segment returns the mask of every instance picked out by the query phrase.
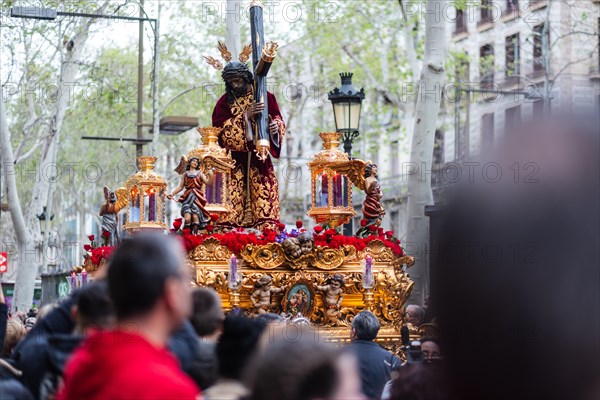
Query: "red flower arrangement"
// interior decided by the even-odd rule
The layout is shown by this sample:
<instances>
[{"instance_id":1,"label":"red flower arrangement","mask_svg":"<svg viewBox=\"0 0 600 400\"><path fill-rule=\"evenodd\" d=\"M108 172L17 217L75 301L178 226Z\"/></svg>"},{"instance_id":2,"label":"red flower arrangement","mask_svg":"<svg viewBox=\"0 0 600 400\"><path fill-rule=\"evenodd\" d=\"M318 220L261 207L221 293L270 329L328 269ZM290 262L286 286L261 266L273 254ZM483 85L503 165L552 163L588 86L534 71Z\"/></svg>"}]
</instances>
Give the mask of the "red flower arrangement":
<instances>
[{"instance_id":1,"label":"red flower arrangement","mask_svg":"<svg viewBox=\"0 0 600 400\"><path fill-rule=\"evenodd\" d=\"M266 229L259 235L252 233L246 233L241 229L225 233L219 233L200 235L191 235L187 229L183 231L183 240L186 250L189 251L202 244L206 239L211 237L217 239L221 245L226 247L235 254L239 254L245 246L250 244L258 246L276 242L278 233L270 229ZM403 256L403 250L398 239L393 238L389 240L383 233L379 235L374 234L364 238L340 235L335 229L328 229L322 234L320 234L323 228L321 228L318 233L315 226L314 245L336 249L346 245L353 246L359 251L364 250L371 241L378 240L382 241L386 247L390 248L396 256Z\"/></svg>"},{"instance_id":2,"label":"red flower arrangement","mask_svg":"<svg viewBox=\"0 0 600 400\"><path fill-rule=\"evenodd\" d=\"M183 218L178 218L174 220L173 224L173 228L177 231L180 229L183 223Z\"/></svg>"},{"instance_id":3,"label":"red flower arrangement","mask_svg":"<svg viewBox=\"0 0 600 400\"><path fill-rule=\"evenodd\" d=\"M316 234L320 234L323 230L323 227L319 225L318 225L314 227L314 230Z\"/></svg>"},{"instance_id":4,"label":"red flower arrangement","mask_svg":"<svg viewBox=\"0 0 600 400\"><path fill-rule=\"evenodd\" d=\"M286 225L282 223L278 223L277 226L279 230L280 231L284 231L286 227Z\"/></svg>"},{"instance_id":5,"label":"red flower arrangement","mask_svg":"<svg viewBox=\"0 0 600 400\"><path fill-rule=\"evenodd\" d=\"M304 223L300 220L297 220L296 222L296 226L298 229L302 228L303 224Z\"/></svg>"},{"instance_id":6,"label":"red flower arrangement","mask_svg":"<svg viewBox=\"0 0 600 400\"><path fill-rule=\"evenodd\" d=\"M89 244L85 244L83 247L87 254L83 254L85 259L90 261L94 266L99 266L103 259L108 259L115 248L114 246L104 246L94 247L96 246L94 241L95 237L94 235L89 235L88 238L91 242ZM110 237L110 233L104 230L101 236L106 240Z\"/></svg>"}]
</instances>

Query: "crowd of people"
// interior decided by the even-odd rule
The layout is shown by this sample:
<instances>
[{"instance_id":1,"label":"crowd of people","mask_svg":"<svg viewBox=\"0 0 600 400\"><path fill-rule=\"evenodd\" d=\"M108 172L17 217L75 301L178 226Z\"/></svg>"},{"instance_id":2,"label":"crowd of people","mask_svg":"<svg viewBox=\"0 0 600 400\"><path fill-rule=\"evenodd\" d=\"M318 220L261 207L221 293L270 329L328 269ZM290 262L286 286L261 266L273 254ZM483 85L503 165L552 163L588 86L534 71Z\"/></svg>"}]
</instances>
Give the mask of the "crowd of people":
<instances>
[{"instance_id":1,"label":"crowd of people","mask_svg":"<svg viewBox=\"0 0 600 400\"><path fill-rule=\"evenodd\" d=\"M266 313L252 319L237 308L225 315L218 294L211 288L192 288L183 250L178 240L158 234L141 234L124 240L114 253L104 276L97 276L93 282L76 291L56 306L48 308L28 332L20 314L16 314L6 323L0 392L2 399L168 399L261 400L362 399L397 398L394 377L401 368L408 368L399 358L375 343L380 326L378 318L368 310L358 313L353 319L348 345L334 346L317 330L306 326L292 324L276 314ZM439 358L439 347L426 358ZM8 315L5 304L1 314Z\"/></svg>"},{"instance_id":2,"label":"crowd of people","mask_svg":"<svg viewBox=\"0 0 600 400\"><path fill-rule=\"evenodd\" d=\"M481 177L460 185L449 196L432 255L431 282L431 308L412 305L405 309L405 322L420 327L433 309L438 317L441 336L407 344L405 363L378 345L379 320L369 311L362 311L353 318L348 344L331 344L314 329L283 322L281 316L265 313L253 319L234 309L225 315L218 296L209 288L192 289L180 242L169 236L142 234L123 240L113 254L109 266L94 281L55 306L48 306L35 315L16 314L7 322L7 309L0 297L0 340L4 354L0 361L0 399L174 399L255 400L380 399L393 400L498 399L600 399L600 291L600 229L600 171L598 126L582 119L576 121L556 120L520 129L486 162L501 166L533 163L539 172L537 184L509 175L492 184Z\"/></svg>"}]
</instances>

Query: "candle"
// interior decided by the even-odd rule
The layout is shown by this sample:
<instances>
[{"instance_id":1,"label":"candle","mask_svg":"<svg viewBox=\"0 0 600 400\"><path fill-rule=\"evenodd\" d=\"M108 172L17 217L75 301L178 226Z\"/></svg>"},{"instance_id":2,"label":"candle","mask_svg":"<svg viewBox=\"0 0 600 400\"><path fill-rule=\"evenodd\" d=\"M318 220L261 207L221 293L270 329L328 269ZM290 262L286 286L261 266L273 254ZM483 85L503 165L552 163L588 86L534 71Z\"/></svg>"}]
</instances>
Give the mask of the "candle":
<instances>
[{"instance_id":1,"label":"candle","mask_svg":"<svg viewBox=\"0 0 600 400\"><path fill-rule=\"evenodd\" d=\"M336 173L333 178L333 192L334 206L344 206L343 202L342 181L342 177L341 175Z\"/></svg>"},{"instance_id":2,"label":"candle","mask_svg":"<svg viewBox=\"0 0 600 400\"><path fill-rule=\"evenodd\" d=\"M156 219L156 194L153 188L149 188L148 205L148 221L155 221Z\"/></svg>"},{"instance_id":3,"label":"candle","mask_svg":"<svg viewBox=\"0 0 600 400\"><path fill-rule=\"evenodd\" d=\"M73 271L70 276L70 282L71 292L75 291L76 289L76 273Z\"/></svg>"},{"instance_id":4,"label":"candle","mask_svg":"<svg viewBox=\"0 0 600 400\"><path fill-rule=\"evenodd\" d=\"M232 255L230 259L229 268L229 287L233 289L237 288L237 259L235 255Z\"/></svg>"},{"instance_id":5,"label":"candle","mask_svg":"<svg viewBox=\"0 0 600 400\"><path fill-rule=\"evenodd\" d=\"M364 264L365 266L363 276L363 287L368 288L374 287L373 286L374 280L372 268L372 258L368 253L365 257L365 261Z\"/></svg>"},{"instance_id":6,"label":"candle","mask_svg":"<svg viewBox=\"0 0 600 400\"><path fill-rule=\"evenodd\" d=\"M84 269L81 274L82 282L82 286L86 285L87 283L87 279L88 275L86 270Z\"/></svg>"},{"instance_id":7,"label":"candle","mask_svg":"<svg viewBox=\"0 0 600 400\"><path fill-rule=\"evenodd\" d=\"M323 173L322 175L321 184L322 182L321 191L321 202L320 206L323 207L327 207L328 205L328 177L326 173Z\"/></svg>"}]
</instances>

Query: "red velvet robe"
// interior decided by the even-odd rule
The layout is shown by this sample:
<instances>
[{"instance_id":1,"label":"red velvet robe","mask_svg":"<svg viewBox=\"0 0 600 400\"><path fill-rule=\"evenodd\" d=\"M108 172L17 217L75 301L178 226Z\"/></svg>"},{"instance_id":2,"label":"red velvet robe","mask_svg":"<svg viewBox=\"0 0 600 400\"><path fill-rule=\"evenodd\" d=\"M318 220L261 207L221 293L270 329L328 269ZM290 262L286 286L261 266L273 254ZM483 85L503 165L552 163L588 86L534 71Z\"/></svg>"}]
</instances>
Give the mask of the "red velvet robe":
<instances>
[{"instance_id":1,"label":"red velvet robe","mask_svg":"<svg viewBox=\"0 0 600 400\"><path fill-rule=\"evenodd\" d=\"M274 229L279 221L280 209L277 178L274 171L273 164L269 156L264 162L257 158L253 141L246 141L246 125L244 113L252 101L252 93L237 99L235 103L229 105L226 93L218 101L213 111L212 122L213 126L222 128L219 137L219 144L230 151L236 164L231 174L230 196L233 209L235 213L229 218L229 222L232 226L247 227L253 227L261 230L267 227ZM277 124L279 128L279 143L274 143L270 137L270 152L272 157L279 158L285 131L285 124L281 116L275 96L271 93L267 93L269 115ZM252 216L252 222L246 224L244 220L246 211L250 211ZM249 190L249 203L247 200Z\"/></svg>"}]
</instances>

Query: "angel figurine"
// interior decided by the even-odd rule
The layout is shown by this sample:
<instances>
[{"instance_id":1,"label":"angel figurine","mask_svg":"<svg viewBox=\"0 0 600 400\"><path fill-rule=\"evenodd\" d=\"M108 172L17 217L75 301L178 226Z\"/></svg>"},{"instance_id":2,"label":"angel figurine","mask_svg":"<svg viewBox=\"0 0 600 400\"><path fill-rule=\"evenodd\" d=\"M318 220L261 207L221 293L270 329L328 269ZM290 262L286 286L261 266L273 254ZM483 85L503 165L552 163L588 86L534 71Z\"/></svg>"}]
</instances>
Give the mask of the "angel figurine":
<instances>
[{"instance_id":1,"label":"angel figurine","mask_svg":"<svg viewBox=\"0 0 600 400\"><path fill-rule=\"evenodd\" d=\"M102 218L101 227L104 244L113 246L119 243L118 231L118 212L127 205L127 189L123 188L120 188L115 191L111 191L106 185L103 189L105 202L101 207L99 214Z\"/></svg>"},{"instance_id":2,"label":"angel figurine","mask_svg":"<svg viewBox=\"0 0 600 400\"><path fill-rule=\"evenodd\" d=\"M346 174L351 181L360 189L364 191L366 195L362 208L363 218L367 223L357 231L357 236L363 237L368 236L373 229L372 227L378 228L382 221L385 211L381 201L383 196L377 177L377 165L369 161L365 162L361 160L355 159L343 165L331 167L337 172Z\"/></svg>"},{"instance_id":3,"label":"angel figurine","mask_svg":"<svg viewBox=\"0 0 600 400\"><path fill-rule=\"evenodd\" d=\"M184 219L184 228L190 229L192 234L196 234L207 226L210 220L210 214L206 208L207 200L203 191L204 187L210 184L214 178L215 169L222 170L231 169L233 166L226 163L213 156L206 155L201 158L193 156L189 158L183 155L175 171L183 176L180 185L167 195L168 199L173 200L175 195L185 189L184 193L176 200L181 203L181 215Z\"/></svg>"}]
</instances>

